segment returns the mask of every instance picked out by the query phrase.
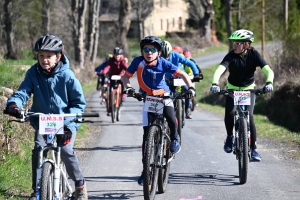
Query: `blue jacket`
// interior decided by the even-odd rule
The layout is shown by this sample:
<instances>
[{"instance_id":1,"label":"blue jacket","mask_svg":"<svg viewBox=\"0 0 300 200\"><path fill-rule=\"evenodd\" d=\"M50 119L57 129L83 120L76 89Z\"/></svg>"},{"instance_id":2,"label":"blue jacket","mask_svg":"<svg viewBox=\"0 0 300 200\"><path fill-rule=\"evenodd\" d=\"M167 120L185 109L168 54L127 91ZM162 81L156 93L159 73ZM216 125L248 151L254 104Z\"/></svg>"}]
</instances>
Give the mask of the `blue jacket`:
<instances>
[{"instance_id":1,"label":"blue jacket","mask_svg":"<svg viewBox=\"0 0 300 200\"><path fill-rule=\"evenodd\" d=\"M99 74L101 70L102 71L106 66L107 62L106 59L102 64L98 66L95 70L96 73Z\"/></svg>"},{"instance_id":2,"label":"blue jacket","mask_svg":"<svg viewBox=\"0 0 300 200\"><path fill-rule=\"evenodd\" d=\"M194 75L199 74L199 71L195 63L190 60L186 58L182 55L177 52L173 51L171 51L170 54L169 59L168 61L177 66L184 71L185 71L181 66L181 64L191 67L192 70ZM172 74L168 73L166 74L166 78L170 78L173 77Z\"/></svg>"},{"instance_id":3,"label":"blue jacket","mask_svg":"<svg viewBox=\"0 0 300 200\"><path fill-rule=\"evenodd\" d=\"M22 108L33 94L33 100L32 104L31 111L36 112L41 112L47 114L77 113L83 113L86 105L81 85L79 81L75 76L73 72L69 66L69 61L65 55L63 55L65 59L65 64L60 62L58 66L53 73L49 74L44 74L41 68L37 63L31 67L27 72L24 80L19 87L19 89L8 99L7 103L15 102L19 108ZM69 121L75 117L66 117L64 121L65 124L72 132L79 129L79 125L73 122L68 124ZM39 126L39 117L30 117L30 123L34 129L38 130Z\"/></svg>"}]
</instances>

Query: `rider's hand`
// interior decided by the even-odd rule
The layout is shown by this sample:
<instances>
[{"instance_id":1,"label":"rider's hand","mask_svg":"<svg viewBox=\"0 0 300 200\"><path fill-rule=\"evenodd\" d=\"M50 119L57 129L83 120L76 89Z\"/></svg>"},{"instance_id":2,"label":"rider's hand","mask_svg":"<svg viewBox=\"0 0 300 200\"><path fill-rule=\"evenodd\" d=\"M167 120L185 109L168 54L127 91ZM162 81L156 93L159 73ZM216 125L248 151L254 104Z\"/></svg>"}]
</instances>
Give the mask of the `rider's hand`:
<instances>
[{"instance_id":1,"label":"rider's hand","mask_svg":"<svg viewBox=\"0 0 300 200\"><path fill-rule=\"evenodd\" d=\"M5 112L11 116L13 116L17 118L22 118L20 109L19 108L16 104L17 103L12 102L10 103L6 106Z\"/></svg>"},{"instance_id":2,"label":"rider's hand","mask_svg":"<svg viewBox=\"0 0 300 200\"><path fill-rule=\"evenodd\" d=\"M193 78L192 82L198 82L202 79L200 79L200 75L199 74L195 74Z\"/></svg>"},{"instance_id":3,"label":"rider's hand","mask_svg":"<svg viewBox=\"0 0 300 200\"><path fill-rule=\"evenodd\" d=\"M196 93L195 88L191 87L189 87L187 92L188 98L192 98L196 96Z\"/></svg>"},{"instance_id":4,"label":"rider's hand","mask_svg":"<svg viewBox=\"0 0 300 200\"><path fill-rule=\"evenodd\" d=\"M220 87L216 84L212 84L211 88L210 89L211 92L216 93L220 92Z\"/></svg>"},{"instance_id":5,"label":"rider's hand","mask_svg":"<svg viewBox=\"0 0 300 200\"><path fill-rule=\"evenodd\" d=\"M65 145L71 142L72 138L72 134L71 130L66 127L64 127L64 134L57 136L59 137L59 141L63 144Z\"/></svg>"},{"instance_id":6,"label":"rider's hand","mask_svg":"<svg viewBox=\"0 0 300 200\"><path fill-rule=\"evenodd\" d=\"M139 101L143 101L144 99L143 95L139 93L138 92L135 96L135 98Z\"/></svg>"},{"instance_id":7,"label":"rider's hand","mask_svg":"<svg viewBox=\"0 0 300 200\"><path fill-rule=\"evenodd\" d=\"M131 87L127 87L125 91L125 94L129 95L133 95L135 91L135 89Z\"/></svg>"},{"instance_id":8,"label":"rider's hand","mask_svg":"<svg viewBox=\"0 0 300 200\"><path fill-rule=\"evenodd\" d=\"M266 84L264 88L265 91L268 92L272 92L273 90L273 84L270 82L266 83Z\"/></svg>"}]
</instances>

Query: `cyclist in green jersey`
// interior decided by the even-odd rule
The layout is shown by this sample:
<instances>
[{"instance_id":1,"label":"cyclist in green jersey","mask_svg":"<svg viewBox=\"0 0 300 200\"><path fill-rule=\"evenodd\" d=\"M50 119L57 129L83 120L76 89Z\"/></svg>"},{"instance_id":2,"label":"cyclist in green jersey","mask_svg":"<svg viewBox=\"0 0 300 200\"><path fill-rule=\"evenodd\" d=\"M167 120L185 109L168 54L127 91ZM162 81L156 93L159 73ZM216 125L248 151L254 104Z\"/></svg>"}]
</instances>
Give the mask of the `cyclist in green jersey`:
<instances>
[{"instance_id":1,"label":"cyclist in green jersey","mask_svg":"<svg viewBox=\"0 0 300 200\"><path fill-rule=\"evenodd\" d=\"M234 32L228 39L233 42L233 50L231 51L225 56L213 75L212 81L212 85L210 90L215 93L220 92L220 88L218 84L220 76L224 73L226 69L229 71L229 74L227 82L227 89L238 90L250 90L255 88L254 74L258 65L266 75L266 80L265 91L269 92L273 91L273 84L274 74L272 70L266 62L258 52L250 45L254 40L254 35L252 31L242 29ZM236 108L234 105L234 100L232 95L226 96L225 115L225 124L227 133L227 137L225 141L224 148L225 153L231 153L233 150L233 146L234 138L233 134L234 122L234 115ZM254 107L255 103L255 95L253 92L251 95L251 104L248 108L250 116L250 130L252 141L251 146L251 157L252 161L260 161L261 157L256 150L257 149L256 142L256 128L254 123L253 114Z\"/></svg>"}]
</instances>

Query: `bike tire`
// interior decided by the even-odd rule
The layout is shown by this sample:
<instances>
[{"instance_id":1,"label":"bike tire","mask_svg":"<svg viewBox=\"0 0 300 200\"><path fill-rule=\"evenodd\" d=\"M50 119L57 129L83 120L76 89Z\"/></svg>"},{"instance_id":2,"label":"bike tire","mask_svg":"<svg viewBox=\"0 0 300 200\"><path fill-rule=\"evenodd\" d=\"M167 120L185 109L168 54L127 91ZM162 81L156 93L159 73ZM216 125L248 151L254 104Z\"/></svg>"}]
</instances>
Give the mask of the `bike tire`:
<instances>
[{"instance_id":1,"label":"bike tire","mask_svg":"<svg viewBox=\"0 0 300 200\"><path fill-rule=\"evenodd\" d=\"M105 100L107 113L109 110L109 97L110 93L109 90L110 92L108 85L106 88L106 99Z\"/></svg>"},{"instance_id":2,"label":"bike tire","mask_svg":"<svg viewBox=\"0 0 300 200\"><path fill-rule=\"evenodd\" d=\"M54 169L53 165L49 162L45 162L42 167L41 183L40 185L41 189L40 194L40 200L44 200L53 199L54 193L53 183L54 177Z\"/></svg>"},{"instance_id":3,"label":"bike tire","mask_svg":"<svg viewBox=\"0 0 300 200\"><path fill-rule=\"evenodd\" d=\"M195 108L196 104L196 100L194 99L192 99L191 102L191 111L193 112Z\"/></svg>"},{"instance_id":4,"label":"bike tire","mask_svg":"<svg viewBox=\"0 0 300 200\"><path fill-rule=\"evenodd\" d=\"M170 143L171 143L169 139L170 138L170 130L168 126L167 128L167 134L169 137L165 136L164 140L163 155L163 162L166 164L162 167L164 168L159 169L158 178L158 189L159 193L163 193L166 191L168 183L169 176L170 170L171 162L168 162L168 161L171 156L170 148Z\"/></svg>"},{"instance_id":5,"label":"bike tire","mask_svg":"<svg viewBox=\"0 0 300 200\"><path fill-rule=\"evenodd\" d=\"M248 154L248 143L247 126L247 122L245 118L240 118L239 121L239 154L238 158L239 174L239 178L240 184L244 184L247 182L248 166L249 161Z\"/></svg>"},{"instance_id":6,"label":"bike tire","mask_svg":"<svg viewBox=\"0 0 300 200\"><path fill-rule=\"evenodd\" d=\"M183 99L181 99L181 104L182 116L181 114L182 118L182 129L184 127L185 123L185 116L184 118L185 114L185 104Z\"/></svg>"},{"instance_id":7,"label":"bike tire","mask_svg":"<svg viewBox=\"0 0 300 200\"><path fill-rule=\"evenodd\" d=\"M178 125L178 131L177 129L180 139L180 143L181 145L182 137L182 132L183 122L182 113L183 115L182 110L182 100L180 99L176 99L176 105L177 109L176 112L176 116L178 123L177 121Z\"/></svg>"},{"instance_id":8,"label":"bike tire","mask_svg":"<svg viewBox=\"0 0 300 200\"><path fill-rule=\"evenodd\" d=\"M116 119L117 108L116 107L116 92L113 92L112 95L112 99L111 106L112 104L111 115L112 123L115 123Z\"/></svg>"},{"instance_id":9,"label":"bike tire","mask_svg":"<svg viewBox=\"0 0 300 200\"><path fill-rule=\"evenodd\" d=\"M144 151L145 151L143 167L144 173L144 182L143 187L144 199L147 200L152 200L155 198L157 186L158 178L158 169L156 163L157 165L158 159L158 148L160 131L158 127L156 126L150 126L149 129L146 144L145 142L145 147Z\"/></svg>"},{"instance_id":10,"label":"bike tire","mask_svg":"<svg viewBox=\"0 0 300 200\"><path fill-rule=\"evenodd\" d=\"M119 121L120 121L121 117L121 113L122 99L122 93L121 86L119 86L118 89L118 96L117 100L118 104L116 114L116 120Z\"/></svg>"}]
</instances>

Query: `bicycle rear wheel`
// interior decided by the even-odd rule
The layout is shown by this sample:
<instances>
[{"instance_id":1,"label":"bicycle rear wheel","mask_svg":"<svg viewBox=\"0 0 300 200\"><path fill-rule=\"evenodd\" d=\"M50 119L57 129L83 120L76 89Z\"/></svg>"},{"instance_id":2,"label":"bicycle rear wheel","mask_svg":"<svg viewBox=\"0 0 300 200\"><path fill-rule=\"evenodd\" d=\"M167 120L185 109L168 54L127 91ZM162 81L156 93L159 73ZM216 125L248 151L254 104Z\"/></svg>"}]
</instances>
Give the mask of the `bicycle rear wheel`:
<instances>
[{"instance_id":1,"label":"bicycle rear wheel","mask_svg":"<svg viewBox=\"0 0 300 200\"><path fill-rule=\"evenodd\" d=\"M49 162L45 162L42 167L41 184L40 184L41 186L40 199L43 200L53 199L54 191L53 185L54 173L54 169L53 165Z\"/></svg>"},{"instance_id":2,"label":"bicycle rear wheel","mask_svg":"<svg viewBox=\"0 0 300 200\"><path fill-rule=\"evenodd\" d=\"M116 97L116 92L113 92L112 95L112 99L111 106L112 104L112 108L111 112L112 110L111 115L112 123L114 123L116 119L117 108L116 107L116 100L117 102Z\"/></svg>"},{"instance_id":3,"label":"bicycle rear wheel","mask_svg":"<svg viewBox=\"0 0 300 200\"><path fill-rule=\"evenodd\" d=\"M117 121L120 121L121 117L121 113L122 99L122 93L121 86L119 86L118 89L117 105L116 118Z\"/></svg>"},{"instance_id":4,"label":"bicycle rear wheel","mask_svg":"<svg viewBox=\"0 0 300 200\"><path fill-rule=\"evenodd\" d=\"M167 134L169 137L165 136L164 137L163 157L163 168L159 169L158 178L158 189L159 193L163 193L166 191L168 182L169 175L170 169L170 164L172 163L168 162L168 161L171 156L170 148L170 132L169 128L167 126Z\"/></svg>"},{"instance_id":5,"label":"bicycle rear wheel","mask_svg":"<svg viewBox=\"0 0 300 200\"><path fill-rule=\"evenodd\" d=\"M144 182L143 186L144 198L146 200L151 200L155 198L157 185L158 177L158 170L157 166L158 158L158 151L159 135L160 131L158 127L156 126L150 126L146 143L145 142L145 147L144 152L145 150L144 161Z\"/></svg>"},{"instance_id":6,"label":"bicycle rear wheel","mask_svg":"<svg viewBox=\"0 0 300 200\"><path fill-rule=\"evenodd\" d=\"M181 145L182 137L182 132L183 122L182 113L183 115L182 110L182 100L180 99L176 99L176 106L177 108L176 113L176 117L178 121L178 130L177 130L180 137L180 143Z\"/></svg>"},{"instance_id":7,"label":"bicycle rear wheel","mask_svg":"<svg viewBox=\"0 0 300 200\"><path fill-rule=\"evenodd\" d=\"M245 118L240 118L239 121L239 154L238 158L239 174L239 180L241 184L243 184L247 182L248 164L249 161L248 156L248 145L247 126L247 122Z\"/></svg>"},{"instance_id":8,"label":"bicycle rear wheel","mask_svg":"<svg viewBox=\"0 0 300 200\"><path fill-rule=\"evenodd\" d=\"M109 97L110 93L109 90L110 92L108 85L106 88L106 99L105 100L107 113L109 110Z\"/></svg>"}]
</instances>

